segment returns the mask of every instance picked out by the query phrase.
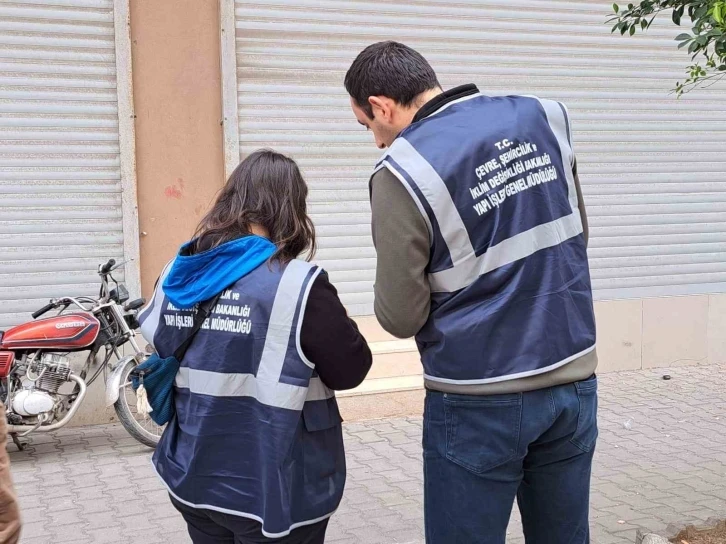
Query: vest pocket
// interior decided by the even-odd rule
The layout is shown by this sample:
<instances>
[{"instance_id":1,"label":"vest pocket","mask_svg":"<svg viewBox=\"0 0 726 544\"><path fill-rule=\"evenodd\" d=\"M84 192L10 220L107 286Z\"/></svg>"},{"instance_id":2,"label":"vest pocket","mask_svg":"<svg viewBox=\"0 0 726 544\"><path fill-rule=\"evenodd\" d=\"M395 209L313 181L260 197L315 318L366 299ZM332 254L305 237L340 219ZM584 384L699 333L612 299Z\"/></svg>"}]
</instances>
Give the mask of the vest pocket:
<instances>
[{"instance_id":1,"label":"vest pocket","mask_svg":"<svg viewBox=\"0 0 726 544\"><path fill-rule=\"evenodd\" d=\"M444 409L446 433L446 458L472 472L480 474L504 464L515 458L518 452L522 409L522 396L518 394L483 397L444 394Z\"/></svg>"},{"instance_id":2,"label":"vest pocket","mask_svg":"<svg viewBox=\"0 0 726 544\"><path fill-rule=\"evenodd\" d=\"M289 474L289 488L290 514L293 521L298 522L316 519L329 514L339 505L344 488L346 471L341 422L341 418L336 401L332 399L308 402L304 405L293 443L292 452L287 467Z\"/></svg>"},{"instance_id":3,"label":"vest pocket","mask_svg":"<svg viewBox=\"0 0 726 544\"><path fill-rule=\"evenodd\" d=\"M578 409L577 426L570 442L586 453L591 451L595 445L598 436L597 417L597 413L598 401L597 396L598 382L596 376L593 375L590 379L574 383L578 401Z\"/></svg>"},{"instance_id":4,"label":"vest pocket","mask_svg":"<svg viewBox=\"0 0 726 544\"><path fill-rule=\"evenodd\" d=\"M307 482L320 481L334 474L340 470L341 460L344 456L342 433L342 420L335 399L309 402L304 405L302 416L303 426L301 437L306 477Z\"/></svg>"},{"instance_id":5,"label":"vest pocket","mask_svg":"<svg viewBox=\"0 0 726 544\"><path fill-rule=\"evenodd\" d=\"M305 429L309 432L326 430L341 424L342 420L337 404L334 398L326 400L305 402L302 412L302 417Z\"/></svg>"}]
</instances>

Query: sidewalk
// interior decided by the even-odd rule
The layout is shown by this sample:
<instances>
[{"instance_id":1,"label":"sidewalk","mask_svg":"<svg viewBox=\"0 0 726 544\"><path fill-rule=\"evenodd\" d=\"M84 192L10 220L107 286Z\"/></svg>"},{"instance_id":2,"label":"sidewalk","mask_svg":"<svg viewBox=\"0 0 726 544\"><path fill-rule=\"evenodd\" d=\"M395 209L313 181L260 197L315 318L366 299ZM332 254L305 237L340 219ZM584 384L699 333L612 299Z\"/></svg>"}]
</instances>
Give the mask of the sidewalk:
<instances>
[{"instance_id":1,"label":"sidewalk","mask_svg":"<svg viewBox=\"0 0 726 544\"><path fill-rule=\"evenodd\" d=\"M600 380L600 439L595 461L592 495L592 542L596 544L633 544L637 526L659 531L672 522L702 522L713 516L726 517L726 364L668 370L629 372L605 375ZM25 522L23 543L46 544L65 542L102 544L121 543L156 544L189 542L180 518L170 505L166 494L149 466L150 453L131 439L119 425L63 430L51 436L36 435L29 450L17 453L10 443L12 468ZM331 523L327 541L336 544L423 543L421 437L421 418L398 418L345 425L349 477L343 504ZM516 512L507 543L523 543ZM661 378L666 372L673 377L669 382Z\"/></svg>"}]
</instances>

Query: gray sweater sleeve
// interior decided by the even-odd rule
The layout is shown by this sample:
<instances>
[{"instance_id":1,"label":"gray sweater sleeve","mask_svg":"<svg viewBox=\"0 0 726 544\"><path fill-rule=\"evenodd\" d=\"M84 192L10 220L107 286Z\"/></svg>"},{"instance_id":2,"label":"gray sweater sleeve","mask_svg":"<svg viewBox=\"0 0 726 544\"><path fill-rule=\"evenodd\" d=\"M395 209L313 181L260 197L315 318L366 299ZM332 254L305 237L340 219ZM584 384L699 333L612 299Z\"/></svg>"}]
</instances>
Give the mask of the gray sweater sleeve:
<instances>
[{"instance_id":1,"label":"gray sweater sleeve","mask_svg":"<svg viewBox=\"0 0 726 544\"><path fill-rule=\"evenodd\" d=\"M374 291L375 295L374 311L382 327L396 338L411 338L423 327L429 316L431 294L426 272L430 254L430 246L428 228L414 200L401 183L390 171L384 168L375 173L371 181L372 231L374 244L377 251L377 265Z\"/></svg>"}]
</instances>

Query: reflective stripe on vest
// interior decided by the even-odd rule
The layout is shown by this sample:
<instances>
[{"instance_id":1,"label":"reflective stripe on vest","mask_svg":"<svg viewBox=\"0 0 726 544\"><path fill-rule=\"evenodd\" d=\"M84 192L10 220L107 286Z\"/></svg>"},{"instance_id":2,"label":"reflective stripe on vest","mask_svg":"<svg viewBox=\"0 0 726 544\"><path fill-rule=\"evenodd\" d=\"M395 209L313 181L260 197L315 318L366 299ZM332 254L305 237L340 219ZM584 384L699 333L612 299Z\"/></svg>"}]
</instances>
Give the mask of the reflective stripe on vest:
<instances>
[{"instance_id":1,"label":"reflective stripe on vest","mask_svg":"<svg viewBox=\"0 0 726 544\"><path fill-rule=\"evenodd\" d=\"M252 374L234 373L219 373L181 367L174 383L177 388L189 389L191 393L219 397L251 397L265 405L294 410L301 410L306 401L325 400L334 396L333 392L323 384L320 378L311 378L308 388L277 382L267 382Z\"/></svg>"},{"instance_id":2,"label":"reflective stripe on vest","mask_svg":"<svg viewBox=\"0 0 726 544\"><path fill-rule=\"evenodd\" d=\"M246 373L223 373L181 367L174 384L179 388L185 388L194 393L218 397L252 397L263 404L286 409L301 410L306 400L321 400L333 397L333 393L317 378L312 378L308 387L303 387L280 382L300 293L311 269L311 265L295 260L290 262L282 277L274 301L270 318L270 323L257 375ZM311 286L321 269L316 269L310 277L303 295L302 305L304 308ZM299 344L302 319L299 320L296 336L297 347L302 360L302 351ZM313 364L303 358L304 363L313 368Z\"/></svg>"},{"instance_id":3,"label":"reflective stripe on vest","mask_svg":"<svg viewBox=\"0 0 726 544\"><path fill-rule=\"evenodd\" d=\"M582 233L583 227L578 205L574 176L570 167L565 169L571 213L554 221L539 225L490 247L481 255L476 255L465 226L445 183L437 172L404 137L399 137L383 156L376 170L386 167L399 178L412 196L427 222L431 236L431 223L417 196L388 159L389 157L415 180L416 185L425 198L434 214L451 257L453 267L446 270L436 271L429 274L429 282L432 292L455 292L468 286L480 276L528 256L543 249L555 246ZM539 101L545 111L550 126L559 144L562 159L572 167L574 156L570 143L569 124L564 107L557 102L530 97ZM480 97L480 93L450 103L432 115L437 115L454 104Z\"/></svg>"}]
</instances>

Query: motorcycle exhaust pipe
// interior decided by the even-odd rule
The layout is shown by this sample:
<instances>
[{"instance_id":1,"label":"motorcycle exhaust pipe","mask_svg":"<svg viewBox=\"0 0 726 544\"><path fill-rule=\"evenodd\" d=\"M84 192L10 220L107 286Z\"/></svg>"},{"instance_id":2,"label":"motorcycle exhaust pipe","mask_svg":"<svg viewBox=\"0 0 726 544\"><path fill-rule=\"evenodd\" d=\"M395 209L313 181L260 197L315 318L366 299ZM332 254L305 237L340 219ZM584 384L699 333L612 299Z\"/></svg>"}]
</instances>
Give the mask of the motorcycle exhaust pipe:
<instances>
[{"instance_id":1,"label":"motorcycle exhaust pipe","mask_svg":"<svg viewBox=\"0 0 726 544\"><path fill-rule=\"evenodd\" d=\"M63 427L72 419L79 408L87 392L87 387L85 381L77 375L70 374L69 379L75 381L79 387L78 395L67 414L59 421L51 425L7 425L7 432L12 433L51 432L59 429Z\"/></svg>"}]
</instances>

